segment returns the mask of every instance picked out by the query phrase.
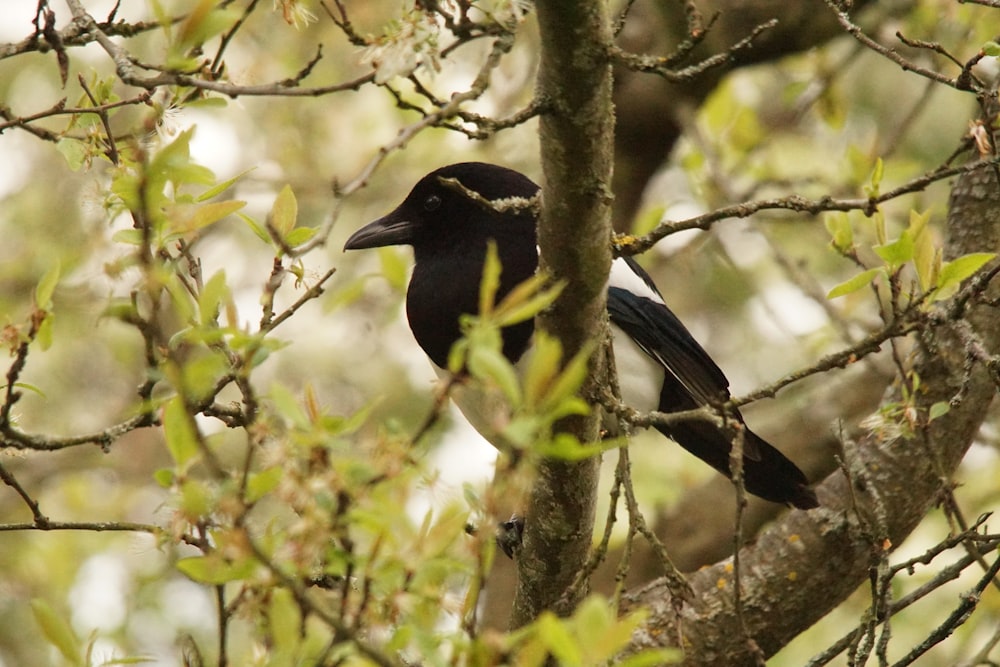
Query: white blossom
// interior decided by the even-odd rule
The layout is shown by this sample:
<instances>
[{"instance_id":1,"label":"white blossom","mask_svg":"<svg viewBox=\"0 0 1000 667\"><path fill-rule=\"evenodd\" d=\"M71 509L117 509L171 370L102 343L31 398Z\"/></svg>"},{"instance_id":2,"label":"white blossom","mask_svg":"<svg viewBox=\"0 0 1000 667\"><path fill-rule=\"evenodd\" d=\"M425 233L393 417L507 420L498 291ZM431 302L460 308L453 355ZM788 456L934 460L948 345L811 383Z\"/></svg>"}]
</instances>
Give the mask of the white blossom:
<instances>
[{"instance_id":1,"label":"white blossom","mask_svg":"<svg viewBox=\"0 0 1000 667\"><path fill-rule=\"evenodd\" d=\"M306 8L300 0L273 0L272 10L281 9L284 20L297 29L301 29L318 20L318 18L313 12Z\"/></svg>"},{"instance_id":2,"label":"white blossom","mask_svg":"<svg viewBox=\"0 0 1000 667\"><path fill-rule=\"evenodd\" d=\"M422 66L434 72L439 71L440 67L438 41L440 26L438 17L424 12L412 11L397 22L393 23L385 35L372 40L362 56L362 63L371 63L375 69L375 83L384 83L397 76L407 76Z\"/></svg>"},{"instance_id":3,"label":"white blossom","mask_svg":"<svg viewBox=\"0 0 1000 667\"><path fill-rule=\"evenodd\" d=\"M509 25L519 23L523 21L532 4L529 0L479 0L472 5L501 25Z\"/></svg>"}]
</instances>

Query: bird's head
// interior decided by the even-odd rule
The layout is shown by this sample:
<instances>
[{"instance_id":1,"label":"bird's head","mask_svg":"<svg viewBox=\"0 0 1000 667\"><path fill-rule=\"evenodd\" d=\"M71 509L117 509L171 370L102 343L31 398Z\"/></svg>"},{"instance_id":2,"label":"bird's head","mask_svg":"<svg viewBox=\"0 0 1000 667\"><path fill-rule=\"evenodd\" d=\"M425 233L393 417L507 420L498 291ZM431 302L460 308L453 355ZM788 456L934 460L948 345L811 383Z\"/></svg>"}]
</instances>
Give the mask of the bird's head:
<instances>
[{"instance_id":1,"label":"bird's head","mask_svg":"<svg viewBox=\"0 0 1000 667\"><path fill-rule=\"evenodd\" d=\"M412 245L417 251L432 246L453 246L477 237L492 237L502 233L503 228L520 223L533 229L535 214L525 203L538 193L538 186L519 172L500 166L476 162L466 162L443 167L424 176L414 187L402 203L393 211L361 228L346 241L345 251L395 245Z\"/></svg>"}]
</instances>

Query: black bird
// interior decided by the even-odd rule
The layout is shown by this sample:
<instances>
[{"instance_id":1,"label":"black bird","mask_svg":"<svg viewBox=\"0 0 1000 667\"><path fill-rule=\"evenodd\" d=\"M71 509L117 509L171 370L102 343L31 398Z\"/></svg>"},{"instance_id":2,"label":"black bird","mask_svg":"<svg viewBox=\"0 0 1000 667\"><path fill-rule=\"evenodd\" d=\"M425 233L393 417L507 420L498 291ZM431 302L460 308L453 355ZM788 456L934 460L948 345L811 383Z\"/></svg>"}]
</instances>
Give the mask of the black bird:
<instances>
[{"instance_id":1,"label":"black bird","mask_svg":"<svg viewBox=\"0 0 1000 667\"><path fill-rule=\"evenodd\" d=\"M536 272L538 261L535 214L527 207L491 207L441 179L456 179L463 187L489 201L536 196L540 188L527 177L509 168L473 161L440 168L422 178L396 210L356 231L346 242L345 251L402 244L413 246L415 265L406 296L406 312L413 335L440 373L446 367L449 349L460 337L459 316L478 312L479 286L489 239L495 241L502 268L497 300ZM667 306L648 274L630 257L615 259L609 277L607 305L614 338L614 352L624 401L637 409L669 412L692 409L729 399L728 379ZM819 504L803 473L783 454L747 428L743 429L743 468L746 491L767 500L807 509ZM693 420L655 428L728 477L733 434L709 422ZM530 346L534 322L530 320L502 330L504 355L515 364ZM478 429L477 418L459 401L459 405Z\"/></svg>"}]
</instances>

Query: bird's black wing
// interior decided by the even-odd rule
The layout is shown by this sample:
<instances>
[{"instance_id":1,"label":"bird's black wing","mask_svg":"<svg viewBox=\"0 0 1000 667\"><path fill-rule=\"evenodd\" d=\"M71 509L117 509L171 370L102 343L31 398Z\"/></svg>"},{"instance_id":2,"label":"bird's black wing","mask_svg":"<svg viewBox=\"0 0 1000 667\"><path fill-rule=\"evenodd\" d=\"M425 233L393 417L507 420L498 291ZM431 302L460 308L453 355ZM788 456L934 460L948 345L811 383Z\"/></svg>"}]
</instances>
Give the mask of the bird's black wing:
<instances>
[{"instance_id":1,"label":"bird's black wing","mask_svg":"<svg viewBox=\"0 0 1000 667\"><path fill-rule=\"evenodd\" d=\"M650 357L663 367L667 376L665 382L677 388L669 394L677 396L677 404L659 406L660 411L675 411L695 408L708 404L724 401L729 398L728 380L722 371L667 306L646 272L630 257L617 259L649 289L644 293L622 282L616 283L614 274L608 290L608 309L611 321L638 344Z\"/></svg>"},{"instance_id":2,"label":"bird's black wing","mask_svg":"<svg viewBox=\"0 0 1000 667\"><path fill-rule=\"evenodd\" d=\"M607 305L611 322L634 341L647 355L665 370L658 408L662 412L688 410L729 399L728 381L723 372L664 303L648 275L631 258L624 258L626 266L645 284L649 291L631 289L612 280L608 288ZM818 506L815 495L809 488L804 474L780 452L743 425L743 458L744 478L747 490L766 499L805 508ZM692 420L656 428L696 456L724 474L730 475L730 454L734 432L726 432L707 420ZM742 423L742 417L737 410L734 416ZM622 383L629 382L629 378L619 378Z\"/></svg>"}]
</instances>

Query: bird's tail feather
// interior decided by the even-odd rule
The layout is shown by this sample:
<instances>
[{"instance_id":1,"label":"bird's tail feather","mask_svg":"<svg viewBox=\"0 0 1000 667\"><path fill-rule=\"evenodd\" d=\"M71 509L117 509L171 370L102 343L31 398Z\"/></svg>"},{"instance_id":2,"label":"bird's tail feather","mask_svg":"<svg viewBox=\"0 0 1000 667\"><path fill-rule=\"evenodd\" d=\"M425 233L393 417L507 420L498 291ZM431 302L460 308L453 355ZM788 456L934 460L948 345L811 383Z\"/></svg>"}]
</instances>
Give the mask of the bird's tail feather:
<instances>
[{"instance_id":1,"label":"bird's tail feather","mask_svg":"<svg viewBox=\"0 0 1000 667\"><path fill-rule=\"evenodd\" d=\"M801 509L815 508L819 505L817 498L801 470L778 450L744 426L743 431L743 475L745 488L750 493L769 501L788 504ZM706 422L692 421L658 429L693 454L723 474L731 476L730 465L731 439L714 425Z\"/></svg>"}]
</instances>

